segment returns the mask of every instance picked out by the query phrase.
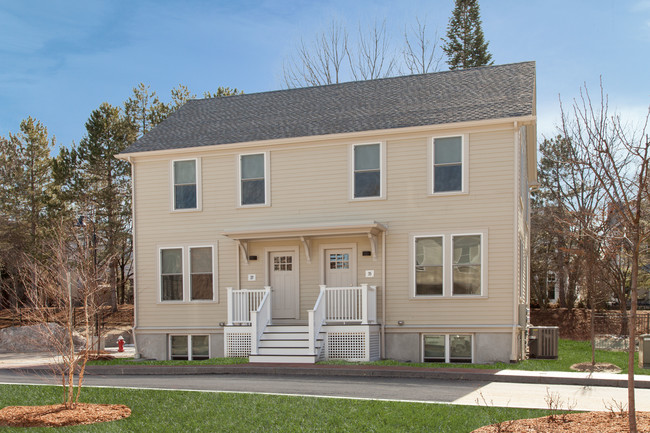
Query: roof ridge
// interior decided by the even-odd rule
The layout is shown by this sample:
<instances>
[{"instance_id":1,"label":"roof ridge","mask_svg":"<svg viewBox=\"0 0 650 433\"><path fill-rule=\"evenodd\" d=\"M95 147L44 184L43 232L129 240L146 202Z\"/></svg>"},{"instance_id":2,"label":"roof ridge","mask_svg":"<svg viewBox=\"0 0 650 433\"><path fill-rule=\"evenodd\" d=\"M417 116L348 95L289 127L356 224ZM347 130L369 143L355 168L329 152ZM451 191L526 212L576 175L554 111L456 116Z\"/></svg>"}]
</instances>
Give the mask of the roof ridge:
<instances>
[{"instance_id":1,"label":"roof ridge","mask_svg":"<svg viewBox=\"0 0 650 433\"><path fill-rule=\"evenodd\" d=\"M536 61L523 61L504 64L494 65L488 65L473 67L465 69L449 70L415 74L401 75L375 78L367 80L355 80L336 83L323 84L312 86L296 87L284 89L278 89L232 95L222 97L204 98L194 98L187 101L210 101L235 97L240 98L250 97L255 95L280 93L294 91L338 87L362 83L368 83L419 77L448 74L457 74L485 69L501 68L506 67L529 64L535 65Z\"/></svg>"}]
</instances>

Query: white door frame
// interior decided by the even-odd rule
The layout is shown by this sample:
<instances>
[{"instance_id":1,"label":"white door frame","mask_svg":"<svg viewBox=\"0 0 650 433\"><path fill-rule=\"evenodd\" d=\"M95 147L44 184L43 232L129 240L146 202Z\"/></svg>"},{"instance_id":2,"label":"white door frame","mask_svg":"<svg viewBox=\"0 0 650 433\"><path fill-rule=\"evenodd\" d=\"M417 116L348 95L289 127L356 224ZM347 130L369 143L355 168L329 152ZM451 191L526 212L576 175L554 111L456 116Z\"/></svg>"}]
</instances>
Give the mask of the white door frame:
<instances>
[{"instance_id":1,"label":"white door frame","mask_svg":"<svg viewBox=\"0 0 650 433\"><path fill-rule=\"evenodd\" d=\"M352 273L353 279L352 286L355 287L357 286L357 281L358 277L357 270L357 243L340 243L338 244L321 244L319 249L320 255L320 284L326 284L325 280L325 276L327 271L326 266L326 256L325 251L329 249L352 249L351 257L351 261L350 268Z\"/></svg>"},{"instance_id":2,"label":"white door frame","mask_svg":"<svg viewBox=\"0 0 650 433\"><path fill-rule=\"evenodd\" d=\"M292 252L295 258L294 267L297 296L295 297L294 304L295 317L297 320L300 316L300 262L300 255L299 246L280 246L276 247L265 247L264 250L265 270L265 285L270 287L270 276L271 272L270 268L272 264L269 256L273 253ZM275 290L272 286L271 290Z\"/></svg>"}]
</instances>

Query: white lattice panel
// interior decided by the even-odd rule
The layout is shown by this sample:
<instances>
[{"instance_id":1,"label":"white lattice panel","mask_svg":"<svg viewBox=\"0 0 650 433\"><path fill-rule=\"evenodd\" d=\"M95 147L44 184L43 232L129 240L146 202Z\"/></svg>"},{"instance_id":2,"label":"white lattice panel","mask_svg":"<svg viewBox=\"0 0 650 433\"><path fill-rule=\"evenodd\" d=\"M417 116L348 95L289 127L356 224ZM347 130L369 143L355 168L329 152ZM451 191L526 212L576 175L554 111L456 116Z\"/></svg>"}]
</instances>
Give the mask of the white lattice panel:
<instances>
[{"instance_id":1,"label":"white lattice panel","mask_svg":"<svg viewBox=\"0 0 650 433\"><path fill-rule=\"evenodd\" d=\"M367 359L366 352L366 333L362 332L328 332L327 337L327 359L365 360Z\"/></svg>"},{"instance_id":2,"label":"white lattice panel","mask_svg":"<svg viewBox=\"0 0 650 433\"><path fill-rule=\"evenodd\" d=\"M226 350L225 357L249 357L251 350L251 335L248 333L230 333L226 335Z\"/></svg>"},{"instance_id":3,"label":"white lattice panel","mask_svg":"<svg viewBox=\"0 0 650 433\"><path fill-rule=\"evenodd\" d=\"M370 359L371 361L380 359L380 335L377 333L371 333L370 336Z\"/></svg>"}]
</instances>

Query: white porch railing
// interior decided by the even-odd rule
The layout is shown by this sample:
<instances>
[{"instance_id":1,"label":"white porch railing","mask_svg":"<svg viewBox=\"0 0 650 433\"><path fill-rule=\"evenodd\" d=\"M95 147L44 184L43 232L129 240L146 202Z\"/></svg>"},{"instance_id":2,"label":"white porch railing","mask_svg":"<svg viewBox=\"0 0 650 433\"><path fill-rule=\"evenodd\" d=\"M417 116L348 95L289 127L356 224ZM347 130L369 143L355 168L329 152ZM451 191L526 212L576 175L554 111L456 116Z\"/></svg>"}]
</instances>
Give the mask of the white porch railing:
<instances>
[{"instance_id":1,"label":"white porch railing","mask_svg":"<svg viewBox=\"0 0 650 433\"><path fill-rule=\"evenodd\" d=\"M363 284L359 287L328 287L321 285L321 295L324 295L326 310L325 322L359 322L363 324L376 323L377 319L376 294L377 293L376 286L370 286Z\"/></svg>"},{"instance_id":2,"label":"white porch railing","mask_svg":"<svg viewBox=\"0 0 650 433\"><path fill-rule=\"evenodd\" d=\"M270 287L266 286L262 289L247 289L235 290L231 287L227 288L228 305L227 315L228 325L251 325L251 311L257 311L266 293L270 291Z\"/></svg>"},{"instance_id":3,"label":"white porch railing","mask_svg":"<svg viewBox=\"0 0 650 433\"><path fill-rule=\"evenodd\" d=\"M265 293L256 310L251 311L251 326L252 330L251 341L251 354L258 354L258 349L259 341L263 333L265 328L271 321L271 292L270 287L265 286Z\"/></svg>"},{"instance_id":4,"label":"white porch railing","mask_svg":"<svg viewBox=\"0 0 650 433\"><path fill-rule=\"evenodd\" d=\"M327 307L326 287L321 284L319 295L315 304L314 309L308 311L309 342L309 348L313 354L318 355L316 348L316 341L323 325L325 322Z\"/></svg>"}]
</instances>

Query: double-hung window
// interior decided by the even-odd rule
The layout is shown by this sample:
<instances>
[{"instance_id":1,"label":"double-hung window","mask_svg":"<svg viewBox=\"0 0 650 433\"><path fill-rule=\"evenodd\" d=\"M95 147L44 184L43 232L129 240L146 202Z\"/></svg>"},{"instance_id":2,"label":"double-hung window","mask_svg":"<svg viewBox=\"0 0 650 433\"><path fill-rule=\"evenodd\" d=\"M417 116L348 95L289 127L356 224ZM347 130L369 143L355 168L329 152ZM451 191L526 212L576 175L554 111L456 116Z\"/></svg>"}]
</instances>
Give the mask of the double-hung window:
<instances>
[{"instance_id":1,"label":"double-hung window","mask_svg":"<svg viewBox=\"0 0 650 433\"><path fill-rule=\"evenodd\" d=\"M454 136L452 137L446 137L434 138L432 146L433 169L432 182L432 191L434 194L439 193L464 192L466 190L465 185L465 170L463 158L465 152L464 149L463 136Z\"/></svg>"},{"instance_id":2,"label":"double-hung window","mask_svg":"<svg viewBox=\"0 0 650 433\"><path fill-rule=\"evenodd\" d=\"M199 198L198 195L198 174L197 159L191 159L189 160L178 160L172 162L173 182L173 210L179 210L198 209Z\"/></svg>"},{"instance_id":3,"label":"double-hung window","mask_svg":"<svg viewBox=\"0 0 650 433\"><path fill-rule=\"evenodd\" d=\"M381 142L371 144L361 144L353 145L353 169L352 178L354 199L373 198L379 198L383 197L383 157L382 155L383 151Z\"/></svg>"},{"instance_id":4,"label":"double-hung window","mask_svg":"<svg viewBox=\"0 0 650 433\"><path fill-rule=\"evenodd\" d=\"M161 302L172 301L180 302L187 301L211 301L216 300L215 277L214 273L215 265L214 245L206 246L174 247L159 248L160 272L160 298Z\"/></svg>"},{"instance_id":5,"label":"double-hung window","mask_svg":"<svg viewBox=\"0 0 650 433\"><path fill-rule=\"evenodd\" d=\"M484 253L487 250L484 245L486 232L468 234L454 234L450 233L433 235L417 235L412 237L412 272L411 277L414 297L427 297L436 296L441 297L486 296L486 263Z\"/></svg>"},{"instance_id":6,"label":"double-hung window","mask_svg":"<svg viewBox=\"0 0 650 433\"><path fill-rule=\"evenodd\" d=\"M268 204L268 190L266 153L240 155L240 165L239 169L240 175L240 206L257 205L263 205Z\"/></svg>"}]
</instances>

